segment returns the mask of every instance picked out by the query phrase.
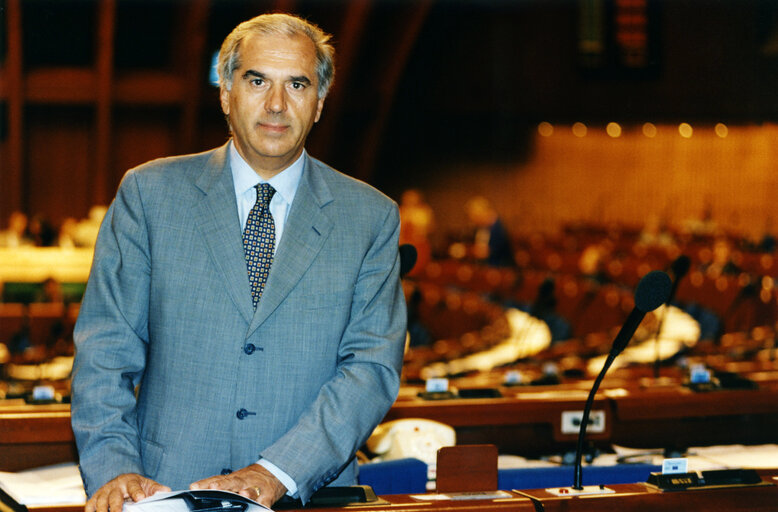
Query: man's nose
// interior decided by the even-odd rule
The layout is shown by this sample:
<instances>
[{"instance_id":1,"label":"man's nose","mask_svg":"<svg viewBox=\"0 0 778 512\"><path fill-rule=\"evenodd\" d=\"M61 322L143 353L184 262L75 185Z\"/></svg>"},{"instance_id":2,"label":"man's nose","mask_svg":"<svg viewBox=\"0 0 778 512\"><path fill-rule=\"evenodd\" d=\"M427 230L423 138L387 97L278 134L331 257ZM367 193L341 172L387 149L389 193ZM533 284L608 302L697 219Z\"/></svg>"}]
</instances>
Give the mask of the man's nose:
<instances>
[{"instance_id":1,"label":"man's nose","mask_svg":"<svg viewBox=\"0 0 778 512\"><path fill-rule=\"evenodd\" d=\"M279 85L273 85L269 91L265 106L267 112L272 113L280 113L286 110L286 94L283 86Z\"/></svg>"}]
</instances>

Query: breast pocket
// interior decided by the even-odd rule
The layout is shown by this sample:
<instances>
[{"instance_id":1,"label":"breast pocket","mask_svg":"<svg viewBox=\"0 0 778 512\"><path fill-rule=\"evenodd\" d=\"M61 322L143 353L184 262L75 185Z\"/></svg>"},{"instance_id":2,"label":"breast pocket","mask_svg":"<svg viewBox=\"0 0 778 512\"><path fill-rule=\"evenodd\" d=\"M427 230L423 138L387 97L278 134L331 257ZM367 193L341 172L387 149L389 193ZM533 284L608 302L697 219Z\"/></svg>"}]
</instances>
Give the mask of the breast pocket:
<instances>
[{"instance_id":1,"label":"breast pocket","mask_svg":"<svg viewBox=\"0 0 778 512\"><path fill-rule=\"evenodd\" d=\"M332 309L338 310L350 308L352 296L352 290L343 290L339 291L312 293L290 296L289 301L298 311L310 311Z\"/></svg>"}]
</instances>

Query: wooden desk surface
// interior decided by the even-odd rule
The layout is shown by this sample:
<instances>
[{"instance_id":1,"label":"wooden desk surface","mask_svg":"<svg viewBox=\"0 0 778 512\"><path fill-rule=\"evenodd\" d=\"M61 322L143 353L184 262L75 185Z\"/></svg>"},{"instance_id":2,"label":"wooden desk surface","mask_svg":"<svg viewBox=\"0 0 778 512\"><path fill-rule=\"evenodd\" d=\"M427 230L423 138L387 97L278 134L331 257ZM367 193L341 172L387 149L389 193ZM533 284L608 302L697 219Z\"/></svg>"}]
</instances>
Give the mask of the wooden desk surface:
<instances>
[{"instance_id":1,"label":"wooden desk surface","mask_svg":"<svg viewBox=\"0 0 778 512\"><path fill-rule=\"evenodd\" d=\"M616 492L602 495L558 497L542 489L509 492L511 497L488 500L433 500L430 495L415 495L421 498L415 498L409 495L381 495L382 504L353 505L348 507L325 507L304 509L325 512L359 511L364 512L449 512L483 511L550 512L621 512L625 510L645 512L660 512L681 510L685 512L716 512L720 511L771 512L778 510L778 470L761 470L760 474L767 485L669 492L657 490L642 483L610 485L606 487ZM55 507L30 507L30 512L81 512L82 507L70 506Z\"/></svg>"},{"instance_id":2,"label":"wooden desk surface","mask_svg":"<svg viewBox=\"0 0 778 512\"><path fill-rule=\"evenodd\" d=\"M758 389L721 389L709 391L694 391L682 385L679 379L627 378L620 376L608 379L596 396L593 409L603 411L606 418L603 432L587 432L587 439L595 443L603 442L638 448L680 448L718 444L762 444L775 442L774 432L778 430L778 374L762 375ZM561 428L562 411L582 411L591 383L586 380L551 386L498 387L503 398L473 399L428 400L417 397L418 387L406 387L387 415L386 420L415 417L431 419L456 427L458 444L494 443L498 445L500 452L534 456L574 445L577 438L577 431L566 435Z\"/></svg>"},{"instance_id":3,"label":"wooden desk surface","mask_svg":"<svg viewBox=\"0 0 778 512\"><path fill-rule=\"evenodd\" d=\"M775 511L778 507L778 487L773 484L765 486L665 492L654 489L642 484L623 484L606 486L617 491L613 494L573 497L557 497L543 490L522 491L518 494L532 498L535 502L540 504L544 512L568 511L585 512L661 511L708 512L725 511L762 512Z\"/></svg>"},{"instance_id":4,"label":"wooden desk surface","mask_svg":"<svg viewBox=\"0 0 778 512\"><path fill-rule=\"evenodd\" d=\"M759 388L695 392L673 380L660 381L653 387L649 381L616 379L596 396L593 409L604 413L605 423L601 432L589 430L586 439L600 445L615 444L638 448L682 448L718 444L762 444L775 442L774 432L778 431L778 385L774 379L760 382ZM417 397L418 387L406 386L385 419L427 418L451 425L457 430L457 444L496 444L502 453L536 456L570 449L577 441L577 431L562 431L562 412L582 410L588 393L589 382L582 381L552 386L501 387L502 398L426 400ZM0 405L0 470L15 471L58 462L77 460L70 423L69 405L36 406L15 404Z\"/></svg>"},{"instance_id":5,"label":"wooden desk surface","mask_svg":"<svg viewBox=\"0 0 778 512\"><path fill-rule=\"evenodd\" d=\"M58 463L77 461L78 457L70 424L70 409L68 404L42 405L13 405L0 405L0 467L0 471L16 471Z\"/></svg>"}]
</instances>

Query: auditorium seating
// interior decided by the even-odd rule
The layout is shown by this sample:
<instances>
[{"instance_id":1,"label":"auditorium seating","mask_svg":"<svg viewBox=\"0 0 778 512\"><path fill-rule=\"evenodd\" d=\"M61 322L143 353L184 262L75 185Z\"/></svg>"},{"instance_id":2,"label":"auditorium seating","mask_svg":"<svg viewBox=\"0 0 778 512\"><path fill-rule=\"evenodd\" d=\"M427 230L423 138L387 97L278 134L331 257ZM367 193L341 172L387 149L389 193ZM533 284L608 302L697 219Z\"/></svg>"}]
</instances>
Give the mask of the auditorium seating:
<instances>
[{"instance_id":1,"label":"auditorium seating","mask_svg":"<svg viewBox=\"0 0 778 512\"><path fill-rule=\"evenodd\" d=\"M8 344L14 336L21 332L26 325L26 305L19 303L4 303L0 302L0 343Z\"/></svg>"}]
</instances>

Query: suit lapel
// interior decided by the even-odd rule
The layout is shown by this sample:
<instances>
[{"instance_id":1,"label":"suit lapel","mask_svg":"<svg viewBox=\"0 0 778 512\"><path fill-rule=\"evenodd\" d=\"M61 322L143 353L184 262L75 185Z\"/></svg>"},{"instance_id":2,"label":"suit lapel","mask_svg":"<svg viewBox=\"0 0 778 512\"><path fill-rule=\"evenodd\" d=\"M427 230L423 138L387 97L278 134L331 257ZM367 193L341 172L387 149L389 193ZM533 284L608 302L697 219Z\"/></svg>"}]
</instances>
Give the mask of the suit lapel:
<instances>
[{"instance_id":1,"label":"suit lapel","mask_svg":"<svg viewBox=\"0 0 778 512\"><path fill-rule=\"evenodd\" d=\"M243 249L242 236L237 215L237 207L231 172L228 163L226 145L216 150L195 182L196 186L204 193L202 200L194 208L194 221L201 231L206 245L233 302L248 324L254 314Z\"/></svg>"},{"instance_id":2,"label":"suit lapel","mask_svg":"<svg viewBox=\"0 0 778 512\"><path fill-rule=\"evenodd\" d=\"M322 211L322 207L332 200L329 188L323 180L317 163L310 158L306 158L305 169L284 227L284 231L272 265L270 274L256 312L249 328L248 335L258 328L281 303L299 281L316 257L333 227L333 223Z\"/></svg>"}]
</instances>

